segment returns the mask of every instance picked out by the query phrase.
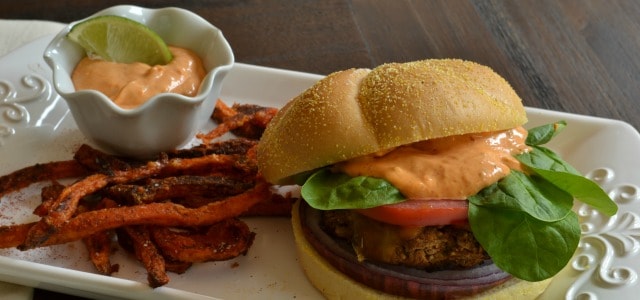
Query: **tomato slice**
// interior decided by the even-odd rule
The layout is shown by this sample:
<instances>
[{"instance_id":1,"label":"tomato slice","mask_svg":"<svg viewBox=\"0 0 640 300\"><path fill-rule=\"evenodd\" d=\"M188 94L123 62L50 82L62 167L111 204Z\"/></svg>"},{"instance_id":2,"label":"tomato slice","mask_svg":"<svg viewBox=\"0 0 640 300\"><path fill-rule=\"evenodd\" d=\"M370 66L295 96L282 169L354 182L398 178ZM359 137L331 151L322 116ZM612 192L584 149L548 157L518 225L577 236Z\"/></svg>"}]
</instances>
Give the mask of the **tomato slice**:
<instances>
[{"instance_id":1,"label":"tomato slice","mask_svg":"<svg viewBox=\"0 0 640 300\"><path fill-rule=\"evenodd\" d=\"M444 200L408 200L400 203L380 206L372 208L356 210L358 212L368 217L385 223L404 226L429 226L459 224L467 221L468 215L468 200Z\"/></svg>"}]
</instances>

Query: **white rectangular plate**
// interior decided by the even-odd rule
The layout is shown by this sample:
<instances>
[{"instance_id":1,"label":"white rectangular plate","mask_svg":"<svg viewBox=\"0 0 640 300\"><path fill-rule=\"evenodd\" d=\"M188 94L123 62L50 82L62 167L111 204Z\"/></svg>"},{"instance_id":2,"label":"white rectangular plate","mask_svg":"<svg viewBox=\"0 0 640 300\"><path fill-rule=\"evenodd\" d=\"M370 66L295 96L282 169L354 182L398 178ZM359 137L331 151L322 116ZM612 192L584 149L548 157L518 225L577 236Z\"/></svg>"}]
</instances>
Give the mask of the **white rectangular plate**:
<instances>
[{"instance_id":1,"label":"white rectangular plate","mask_svg":"<svg viewBox=\"0 0 640 300\"><path fill-rule=\"evenodd\" d=\"M235 299L316 299L322 297L308 282L298 264L288 218L251 218L246 221L257 234L254 244L247 255L230 261L197 264L182 275L170 274L171 282L166 286L155 289L148 288L145 269L122 250L116 251L112 262L119 264L120 270L111 277L95 274L81 243L73 243L23 252L13 249L0 249L0 280L95 298L178 299L218 298ZM640 181L640 158L640 136L636 130L624 122L537 109L527 108L530 121L528 127L565 119L569 126L550 146L578 169L596 180L619 204L620 212L612 218L606 218L584 207L576 207L582 218L584 236L575 258L555 279L543 298L553 299L567 296L570 300L580 295L619 298L630 297L640 292L637 281L640 264L639 252L640 196L638 185ZM52 36L47 36L27 45L0 59L0 174L6 174L14 170L39 162L70 159L79 145L86 142L77 129L63 101L57 96L50 83L50 72L41 58L42 51ZM241 64L237 64L226 79L221 97L226 103L240 102L279 107L323 76ZM39 201L39 184L5 196L0 201L0 225L37 220L30 212Z\"/></svg>"}]
</instances>

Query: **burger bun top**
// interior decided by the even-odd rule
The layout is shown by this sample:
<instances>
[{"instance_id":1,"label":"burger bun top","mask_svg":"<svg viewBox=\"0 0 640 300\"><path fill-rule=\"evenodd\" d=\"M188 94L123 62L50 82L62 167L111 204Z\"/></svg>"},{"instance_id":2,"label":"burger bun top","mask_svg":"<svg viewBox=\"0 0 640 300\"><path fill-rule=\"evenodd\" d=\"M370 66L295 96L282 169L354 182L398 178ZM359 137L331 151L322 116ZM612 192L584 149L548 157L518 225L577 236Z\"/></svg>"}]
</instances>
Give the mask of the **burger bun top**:
<instances>
[{"instance_id":1,"label":"burger bun top","mask_svg":"<svg viewBox=\"0 0 640 300\"><path fill-rule=\"evenodd\" d=\"M432 59L405 63L391 63L382 65L374 69L351 69L330 74L290 101L280 110L267 127L258 146L257 155L259 169L267 181L278 184L290 184L294 175L360 156L423 140L463 134L511 129L526 123L527 117L521 100L507 81L488 67L473 62L454 59Z\"/></svg>"}]
</instances>

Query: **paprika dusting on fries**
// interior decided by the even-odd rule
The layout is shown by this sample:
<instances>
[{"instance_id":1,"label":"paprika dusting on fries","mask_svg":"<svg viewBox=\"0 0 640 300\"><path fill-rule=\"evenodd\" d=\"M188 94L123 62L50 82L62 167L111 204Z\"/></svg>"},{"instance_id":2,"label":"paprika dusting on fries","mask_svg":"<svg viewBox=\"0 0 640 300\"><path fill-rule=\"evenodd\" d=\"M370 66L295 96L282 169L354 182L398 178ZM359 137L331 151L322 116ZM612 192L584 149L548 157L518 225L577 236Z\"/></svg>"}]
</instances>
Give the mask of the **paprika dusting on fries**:
<instances>
[{"instance_id":1,"label":"paprika dusting on fries","mask_svg":"<svg viewBox=\"0 0 640 300\"><path fill-rule=\"evenodd\" d=\"M0 226L0 248L17 247L24 250L82 240L98 273L110 276L119 269L109 261L114 239L142 263L147 271L149 285L153 287L163 286L170 281L166 272L182 273L194 263L229 259L246 254L252 243L255 235L239 217L255 215L264 216L288 216L294 199L287 195L283 196L274 191L258 172L255 155L255 147L261 134L276 110L252 105L236 105L229 107L219 100L213 117L220 125L215 129L199 136L203 143L191 148L161 153L150 161L141 161L109 155L84 144L75 153L73 160L37 164L0 177L0 196L17 191L37 182L51 181L51 185L44 187L41 194L42 202L33 212L41 219L31 223ZM236 138L217 141L219 137L230 131L236 133ZM65 186L57 181L66 178L78 178L75 182Z\"/></svg>"}]
</instances>

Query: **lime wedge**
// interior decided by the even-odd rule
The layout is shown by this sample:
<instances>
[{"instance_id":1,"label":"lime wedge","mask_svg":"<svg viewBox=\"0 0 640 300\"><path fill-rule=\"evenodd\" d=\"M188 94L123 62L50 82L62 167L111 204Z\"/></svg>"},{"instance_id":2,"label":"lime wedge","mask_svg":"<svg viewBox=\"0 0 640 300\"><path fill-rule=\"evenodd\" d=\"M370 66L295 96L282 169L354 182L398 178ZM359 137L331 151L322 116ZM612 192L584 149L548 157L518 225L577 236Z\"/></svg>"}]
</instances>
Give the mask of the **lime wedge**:
<instances>
[{"instance_id":1,"label":"lime wedge","mask_svg":"<svg viewBox=\"0 0 640 300\"><path fill-rule=\"evenodd\" d=\"M73 26L67 36L72 41L77 43L84 48L88 55L92 57L98 57L105 60L122 63L126 63L141 62L150 65L163 65L168 63L172 59L172 55L166 44L159 35L145 25L124 17L108 15L109 16L101 16L89 19Z\"/></svg>"}]
</instances>

